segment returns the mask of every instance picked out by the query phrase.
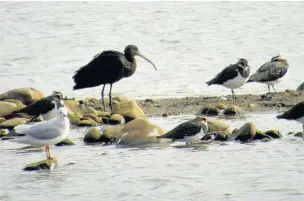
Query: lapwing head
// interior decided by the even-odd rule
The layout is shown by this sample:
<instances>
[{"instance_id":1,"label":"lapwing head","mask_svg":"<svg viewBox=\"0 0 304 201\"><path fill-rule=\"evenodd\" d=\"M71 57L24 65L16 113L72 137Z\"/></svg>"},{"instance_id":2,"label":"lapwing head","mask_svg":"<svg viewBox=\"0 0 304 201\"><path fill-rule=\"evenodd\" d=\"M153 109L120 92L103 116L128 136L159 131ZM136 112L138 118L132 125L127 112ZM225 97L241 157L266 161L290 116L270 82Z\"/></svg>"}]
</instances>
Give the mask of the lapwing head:
<instances>
[{"instance_id":1,"label":"lapwing head","mask_svg":"<svg viewBox=\"0 0 304 201\"><path fill-rule=\"evenodd\" d=\"M282 61L286 61L286 60L281 54L280 56L280 52L278 55L271 58L271 62Z\"/></svg>"},{"instance_id":2,"label":"lapwing head","mask_svg":"<svg viewBox=\"0 0 304 201\"><path fill-rule=\"evenodd\" d=\"M240 58L237 63L238 66L242 68L250 67L248 65L248 61L246 59L242 58Z\"/></svg>"},{"instance_id":3,"label":"lapwing head","mask_svg":"<svg viewBox=\"0 0 304 201\"><path fill-rule=\"evenodd\" d=\"M57 91L53 91L52 94L53 97L59 99L57 100L62 100L63 98L63 94L62 93Z\"/></svg>"}]
</instances>

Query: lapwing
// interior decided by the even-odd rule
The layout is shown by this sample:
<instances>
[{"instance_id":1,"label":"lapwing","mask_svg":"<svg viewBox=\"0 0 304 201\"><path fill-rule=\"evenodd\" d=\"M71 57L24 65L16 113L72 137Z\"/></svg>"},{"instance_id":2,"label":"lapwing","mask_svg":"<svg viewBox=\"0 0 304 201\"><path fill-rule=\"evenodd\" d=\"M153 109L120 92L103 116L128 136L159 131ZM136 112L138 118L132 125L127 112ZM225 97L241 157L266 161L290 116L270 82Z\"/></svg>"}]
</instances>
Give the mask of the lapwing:
<instances>
[{"instance_id":1,"label":"lapwing","mask_svg":"<svg viewBox=\"0 0 304 201\"><path fill-rule=\"evenodd\" d=\"M276 91L274 85L280 82L282 77L287 73L289 66L287 60L279 54L278 56L272 57L270 61L262 65L254 74L250 76L248 82L258 82L263 83L268 85L268 90L270 94L270 87L271 85L275 93Z\"/></svg>"},{"instance_id":2,"label":"lapwing","mask_svg":"<svg viewBox=\"0 0 304 201\"><path fill-rule=\"evenodd\" d=\"M48 120L53 118L57 116L57 111L59 108L64 106L63 101L63 95L59 92L53 91L52 95L46 97L38 100L35 102L19 110L15 111L11 114L5 117L7 118L11 118L15 116L18 116L18 113L25 113L34 117L31 119L34 119L41 115L43 120Z\"/></svg>"},{"instance_id":3,"label":"lapwing","mask_svg":"<svg viewBox=\"0 0 304 201\"><path fill-rule=\"evenodd\" d=\"M187 121L180 124L170 131L161 136L157 137L160 138L167 138L178 141L185 142L187 144L200 141L203 136L207 133L208 129L207 117L203 116L198 116L195 118Z\"/></svg>"},{"instance_id":4,"label":"lapwing","mask_svg":"<svg viewBox=\"0 0 304 201\"><path fill-rule=\"evenodd\" d=\"M232 64L229 66L225 68L211 80L207 82L208 86L213 85L211 84L216 84L225 86L227 88L231 89L232 93L232 100L236 99L236 94L235 96L234 90L242 86L248 81L250 73L250 67L248 66L248 62L246 59L240 58L236 64Z\"/></svg>"}]
</instances>

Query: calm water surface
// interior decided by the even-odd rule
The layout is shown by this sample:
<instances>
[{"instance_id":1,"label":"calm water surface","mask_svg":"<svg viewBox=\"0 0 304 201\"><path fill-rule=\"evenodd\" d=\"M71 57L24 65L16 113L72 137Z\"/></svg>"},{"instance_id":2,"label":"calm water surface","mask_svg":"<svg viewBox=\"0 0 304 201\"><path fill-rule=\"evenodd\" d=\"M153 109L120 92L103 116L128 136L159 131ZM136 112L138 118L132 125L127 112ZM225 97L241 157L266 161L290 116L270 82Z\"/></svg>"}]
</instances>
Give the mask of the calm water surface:
<instances>
[{"instance_id":1,"label":"calm water surface","mask_svg":"<svg viewBox=\"0 0 304 201\"><path fill-rule=\"evenodd\" d=\"M304 38L303 2L252 2L198 3L190 2L168 3L154 2L150 3L84 2L73 3L67 2L0 2L0 57L0 92L19 87L36 87L47 94L54 90L62 91L65 95L79 97L99 97L100 87L76 91L72 91L73 83L71 77L78 68L90 61L95 54L106 49L123 50L127 44L136 44L142 52L156 64L159 70L155 72L152 66L142 59L138 59L139 68L135 75L115 84L113 89L114 93L136 98L177 97L205 95L225 95L231 92L221 86L207 87L204 83L224 67L235 62L240 56L248 59L253 71L270 58L279 52L287 58L291 67L287 78L276 87L280 91L298 86L302 82L304 70L302 66ZM204 146L200 149L189 148L179 148L173 145L161 146L118 148L114 146L86 146L82 141L86 129L72 129L71 138L75 140L77 145L70 147L53 147L52 152L59 159L59 167L51 172L39 172L31 173L20 171L26 164L42 159L46 153L20 150L22 145L0 140L0 165L0 201L29 200L166 200L253 200L294 200L304 201L304 163L303 140L285 135L289 130L300 131L302 126L294 122L279 121L275 120L276 114L261 114L249 115L238 119L228 119L232 127L238 127L249 120L255 122L260 129L278 128L284 133L283 139L265 143L260 142L249 144L229 143L225 145L213 144ZM167 130L194 116L171 116L167 118L155 117L151 120ZM247 84L235 93L263 93L266 89L266 85L256 84Z\"/></svg>"},{"instance_id":2,"label":"calm water surface","mask_svg":"<svg viewBox=\"0 0 304 201\"><path fill-rule=\"evenodd\" d=\"M33 152L18 150L22 145L6 141L0 141L1 158L0 163L1 169L0 200L89 200L182 200L249 200L253 201L260 200L271 200L275 201L296 200L304 200L304 190L303 169L304 163L303 140L298 138L287 136L286 132L292 130L297 131L302 128L296 122L275 121L275 114L255 114L239 119L227 119L232 128L237 127L248 121L254 121L262 129L277 128L284 132L284 138L266 143L258 142L249 144L229 143L225 145L215 144L206 145L201 148L180 148L175 144L160 146L132 147L120 148L113 146L102 146L98 145L92 146L84 145L82 138L87 129L73 129L70 136L78 145L70 147L56 147L51 150L59 162L59 167L51 172L39 172L31 173L20 171L26 164L44 158L45 152ZM156 117L151 120L167 129L171 129L177 124L194 117L190 116L171 116L167 118Z\"/></svg>"},{"instance_id":3,"label":"calm water surface","mask_svg":"<svg viewBox=\"0 0 304 201\"><path fill-rule=\"evenodd\" d=\"M4 91L22 86L28 86L39 87L44 93L49 93L53 90L59 90L70 96L81 97L85 96L100 97L101 86L77 91L72 90L73 83L72 76L77 69L86 64L98 53L104 50L112 49L122 51L127 44L136 44L142 52L156 64L159 70L155 72L151 65L142 59L138 58L139 67L135 75L114 84L113 93L124 95L136 98L171 97L206 95L230 94L230 91L220 86L207 87L205 83L226 66L237 61L237 58L243 57L248 59L253 72L261 65L279 52L288 59L291 68L285 80L276 87L280 91L290 88L295 88L303 81L304 31L304 6L303 2L215 2L178 2L174 3L150 2L123 2L73 2L0 2L0 40L1 52L0 91ZM236 93L262 93L268 88L261 84L248 84L239 89Z\"/></svg>"}]
</instances>

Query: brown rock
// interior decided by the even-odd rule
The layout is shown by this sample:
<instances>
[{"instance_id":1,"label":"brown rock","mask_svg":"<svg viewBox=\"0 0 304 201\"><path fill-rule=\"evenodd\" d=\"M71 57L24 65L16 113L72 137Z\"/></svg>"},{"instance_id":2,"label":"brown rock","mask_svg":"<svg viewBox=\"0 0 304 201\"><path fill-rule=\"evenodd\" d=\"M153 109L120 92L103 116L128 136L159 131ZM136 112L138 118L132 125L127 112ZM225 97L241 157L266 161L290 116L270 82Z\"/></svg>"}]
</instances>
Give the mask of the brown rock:
<instances>
[{"instance_id":1,"label":"brown rock","mask_svg":"<svg viewBox=\"0 0 304 201\"><path fill-rule=\"evenodd\" d=\"M226 108L223 113L225 115L236 115L241 113L241 109L237 106L233 106Z\"/></svg>"},{"instance_id":2,"label":"brown rock","mask_svg":"<svg viewBox=\"0 0 304 201\"><path fill-rule=\"evenodd\" d=\"M9 99L13 99L20 100L23 104L28 105L33 103L38 100L42 98L44 98L44 94L40 91L36 89L32 88L20 88L18 89L14 89L6 92L2 94L0 94L0 100Z\"/></svg>"},{"instance_id":3,"label":"brown rock","mask_svg":"<svg viewBox=\"0 0 304 201\"><path fill-rule=\"evenodd\" d=\"M119 99L113 99L112 104L113 102L113 113L122 115L125 119L127 122L134 119L141 117L145 117L145 115L143 111L138 105L135 100L128 100L125 98L120 97Z\"/></svg>"},{"instance_id":4,"label":"brown rock","mask_svg":"<svg viewBox=\"0 0 304 201\"><path fill-rule=\"evenodd\" d=\"M230 142L232 140L239 140L243 142L250 140L252 140L255 136L257 129L254 123L250 122L247 123L246 123L239 129L234 131L230 137L229 138Z\"/></svg>"},{"instance_id":5,"label":"brown rock","mask_svg":"<svg viewBox=\"0 0 304 201\"><path fill-rule=\"evenodd\" d=\"M28 121L28 119L20 118L14 118L12 119L11 119L4 121L0 123L0 128L13 128L18 125L27 123Z\"/></svg>"},{"instance_id":6,"label":"brown rock","mask_svg":"<svg viewBox=\"0 0 304 201\"><path fill-rule=\"evenodd\" d=\"M114 114L109 118L108 123L109 124L113 125L120 124L125 124L125 121L124 117L118 114Z\"/></svg>"}]
</instances>

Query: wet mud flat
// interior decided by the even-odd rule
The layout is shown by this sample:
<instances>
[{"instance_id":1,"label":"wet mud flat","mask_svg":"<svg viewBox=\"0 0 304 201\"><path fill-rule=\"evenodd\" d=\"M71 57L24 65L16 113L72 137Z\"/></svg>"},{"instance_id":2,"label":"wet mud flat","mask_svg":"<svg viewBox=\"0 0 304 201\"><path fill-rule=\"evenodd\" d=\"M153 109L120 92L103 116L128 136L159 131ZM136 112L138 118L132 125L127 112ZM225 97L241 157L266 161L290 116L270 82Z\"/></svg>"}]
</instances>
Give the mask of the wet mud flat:
<instances>
[{"instance_id":1,"label":"wet mud flat","mask_svg":"<svg viewBox=\"0 0 304 201\"><path fill-rule=\"evenodd\" d=\"M176 98L154 99L137 100L137 102L141 107L147 116L164 116L171 115L194 114L200 114L200 112L205 106L218 104L220 103L229 106L235 105L241 108L242 112L246 113L249 112L258 112L262 111L277 112L281 112L287 110L295 104L299 102L304 100L304 93L300 93L296 91L287 90L284 92L270 93L264 94L257 94L259 95L251 94L237 95L237 100L232 101L231 96L226 96L218 97L220 96L208 97L192 97Z\"/></svg>"}]
</instances>

